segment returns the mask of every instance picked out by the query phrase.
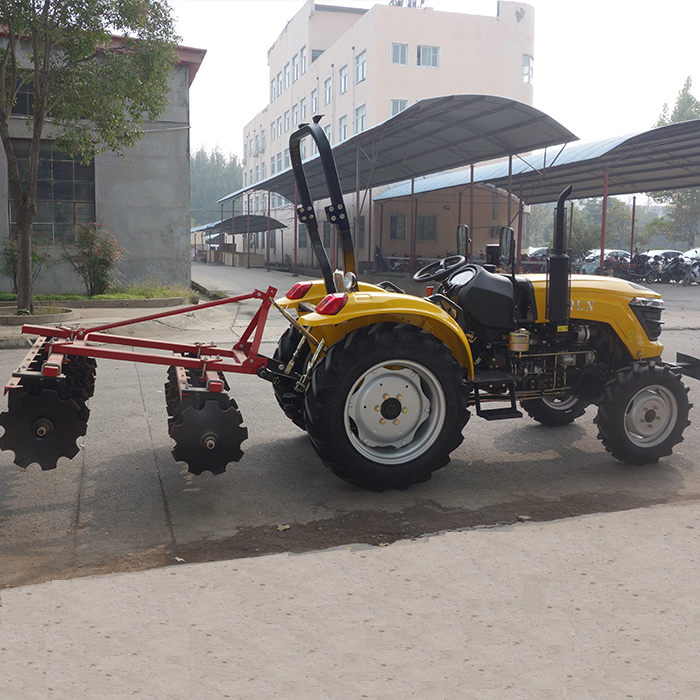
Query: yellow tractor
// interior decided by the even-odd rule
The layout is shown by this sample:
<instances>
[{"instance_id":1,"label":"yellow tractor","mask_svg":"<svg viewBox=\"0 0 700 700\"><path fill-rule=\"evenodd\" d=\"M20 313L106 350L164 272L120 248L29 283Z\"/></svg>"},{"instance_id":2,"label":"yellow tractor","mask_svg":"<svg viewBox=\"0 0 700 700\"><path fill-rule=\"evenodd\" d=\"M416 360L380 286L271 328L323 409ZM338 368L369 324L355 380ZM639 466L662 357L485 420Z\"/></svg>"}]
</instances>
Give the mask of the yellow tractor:
<instances>
[{"instance_id":1,"label":"yellow tractor","mask_svg":"<svg viewBox=\"0 0 700 700\"><path fill-rule=\"evenodd\" d=\"M570 260L564 249L564 206L570 187L559 196L554 246L547 274L515 275L513 229L504 228L499 245L487 246L487 265L468 264L462 256L451 256L416 271L414 281L433 283L425 298L407 294L388 281L376 285L357 282L350 226L330 146L322 129L316 123L301 126L290 138L290 150L300 202L298 218L305 225L318 258L323 280L297 283L278 304L291 321L264 376L273 382L278 402L288 417L307 432L318 455L335 474L351 483L370 489L401 488L430 479L432 472L448 464L450 454L460 445L471 410L488 421L521 417L523 411L544 425L558 426L574 422L592 402L597 404L598 436L612 456L625 463L648 464L672 452L687 427L690 406L680 373L700 378L700 361L682 355L674 365L662 361L661 324L662 300L659 294L638 284L618 279L570 274ZM316 140L331 200L325 215L337 227L343 247L344 271L332 271L321 240L298 144L307 135Z\"/></svg>"}]
</instances>

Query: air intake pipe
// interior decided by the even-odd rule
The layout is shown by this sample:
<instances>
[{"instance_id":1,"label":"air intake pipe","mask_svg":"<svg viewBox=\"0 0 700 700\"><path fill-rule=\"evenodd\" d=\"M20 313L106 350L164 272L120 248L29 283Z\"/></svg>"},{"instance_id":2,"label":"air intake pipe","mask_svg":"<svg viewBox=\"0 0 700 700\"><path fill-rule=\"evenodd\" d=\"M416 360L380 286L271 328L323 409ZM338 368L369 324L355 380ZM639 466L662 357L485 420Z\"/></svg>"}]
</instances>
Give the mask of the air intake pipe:
<instances>
[{"instance_id":1,"label":"air intake pipe","mask_svg":"<svg viewBox=\"0 0 700 700\"><path fill-rule=\"evenodd\" d=\"M570 300L569 285L570 260L564 246L565 212L565 201L571 193L572 189L571 184L560 194L557 202L555 226L554 248L549 257L548 314L549 321L561 325L567 324L569 319Z\"/></svg>"}]
</instances>

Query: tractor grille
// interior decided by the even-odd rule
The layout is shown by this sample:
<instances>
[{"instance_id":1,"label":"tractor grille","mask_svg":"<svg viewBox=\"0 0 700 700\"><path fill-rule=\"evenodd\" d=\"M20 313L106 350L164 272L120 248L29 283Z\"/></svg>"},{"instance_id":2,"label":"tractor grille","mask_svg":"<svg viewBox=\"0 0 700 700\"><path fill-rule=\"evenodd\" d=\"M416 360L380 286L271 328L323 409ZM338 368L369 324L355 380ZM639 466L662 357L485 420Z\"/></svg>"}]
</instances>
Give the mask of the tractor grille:
<instances>
[{"instance_id":1,"label":"tractor grille","mask_svg":"<svg viewBox=\"0 0 700 700\"><path fill-rule=\"evenodd\" d=\"M661 299L641 298L634 298L630 304L631 308L650 341L654 341L658 339L662 330L661 314L664 309L663 301Z\"/></svg>"}]
</instances>

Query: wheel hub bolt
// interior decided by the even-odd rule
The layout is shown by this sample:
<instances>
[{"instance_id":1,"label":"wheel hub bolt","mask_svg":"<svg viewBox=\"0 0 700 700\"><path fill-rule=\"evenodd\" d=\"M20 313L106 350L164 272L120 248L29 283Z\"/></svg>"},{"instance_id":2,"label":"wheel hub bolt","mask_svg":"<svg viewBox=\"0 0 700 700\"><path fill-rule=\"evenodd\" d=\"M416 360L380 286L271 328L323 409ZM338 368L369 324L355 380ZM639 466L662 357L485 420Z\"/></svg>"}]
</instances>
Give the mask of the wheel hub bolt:
<instances>
[{"instance_id":1,"label":"wheel hub bolt","mask_svg":"<svg viewBox=\"0 0 700 700\"><path fill-rule=\"evenodd\" d=\"M393 421L394 426L395 425L399 425L399 420L397 419Z\"/></svg>"},{"instance_id":2,"label":"wheel hub bolt","mask_svg":"<svg viewBox=\"0 0 700 700\"><path fill-rule=\"evenodd\" d=\"M383 424L382 425L386 423L386 420L383 418L381 418L379 422L381 423L379 424Z\"/></svg>"}]
</instances>

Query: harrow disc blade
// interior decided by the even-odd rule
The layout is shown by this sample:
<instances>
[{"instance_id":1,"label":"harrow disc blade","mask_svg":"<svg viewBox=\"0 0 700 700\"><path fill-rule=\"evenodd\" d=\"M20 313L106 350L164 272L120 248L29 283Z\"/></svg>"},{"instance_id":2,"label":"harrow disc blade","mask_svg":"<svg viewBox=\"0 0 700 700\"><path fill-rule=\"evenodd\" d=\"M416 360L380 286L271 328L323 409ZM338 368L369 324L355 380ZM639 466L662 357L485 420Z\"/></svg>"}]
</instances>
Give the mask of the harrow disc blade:
<instances>
[{"instance_id":1,"label":"harrow disc blade","mask_svg":"<svg viewBox=\"0 0 700 700\"><path fill-rule=\"evenodd\" d=\"M243 455L240 444L249 437L247 428L242 425L242 417L234 401L223 394L218 397L199 402L194 402L179 406L169 428L170 435L177 443L172 453L175 460L186 462L190 472L198 475L205 471L210 471L214 474L224 473L227 463L239 461Z\"/></svg>"},{"instance_id":2,"label":"harrow disc blade","mask_svg":"<svg viewBox=\"0 0 700 700\"><path fill-rule=\"evenodd\" d=\"M34 396L24 391L17 401L13 401L11 409L0 414L0 423L6 431L0 439L0 450L12 450L15 455L14 463L23 468L37 461L43 470L55 469L60 457L73 458L79 451L76 441L78 437L85 435L87 428L87 408L72 399L60 399L56 390L44 389Z\"/></svg>"}]
</instances>

